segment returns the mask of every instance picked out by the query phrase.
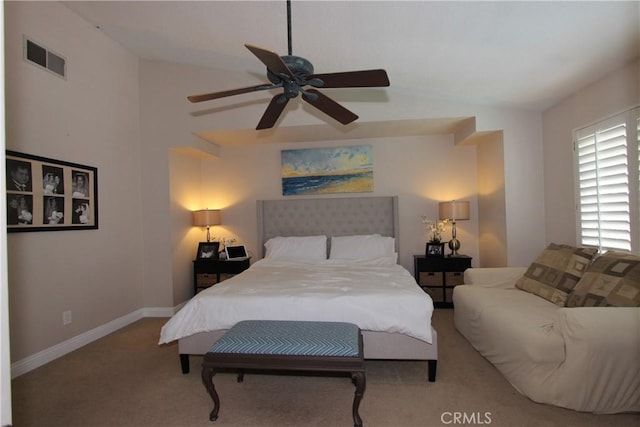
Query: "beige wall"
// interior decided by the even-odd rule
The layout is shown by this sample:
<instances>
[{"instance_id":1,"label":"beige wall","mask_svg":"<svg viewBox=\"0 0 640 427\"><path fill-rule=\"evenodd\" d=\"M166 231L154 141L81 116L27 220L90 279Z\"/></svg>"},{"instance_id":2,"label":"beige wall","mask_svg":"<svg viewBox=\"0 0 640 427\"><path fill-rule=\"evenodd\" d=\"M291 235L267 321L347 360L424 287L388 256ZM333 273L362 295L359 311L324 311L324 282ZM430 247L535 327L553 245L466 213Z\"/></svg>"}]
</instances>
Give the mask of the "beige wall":
<instances>
[{"instance_id":1,"label":"beige wall","mask_svg":"<svg viewBox=\"0 0 640 427\"><path fill-rule=\"evenodd\" d=\"M421 214L436 219L438 212L437 203L442 200L461 199L472 201L472 220L458 223L458 237L462 244L462 252L478 258L477 240L473 237L477 231L475 146L455 147L451 135L395 138L374 138L366 140L329 141L304 144L291 143L222 148L220 159L207 161L203 165L204 199L218 204L223 210L225 232L245 243L253 254L261 254L261 248L257 247L256 199L282 199L280 164L280 150L307 147L334 147L365 144L372 144L374 164L374 192L360 194L356 196L377 195L399 195L400 237L399 262L413 273L413 254L423 253L427 235L421 221Z\"/></svg>"},{"instance_id":2,"label":"beige wall","mask_svg":"<svg viewBox=\"0 0 640 427\"><path fill-rule=\"evenodd\" d=\"M548 242L566 243L575 244L577 238L574 183L574 168L572 136L573 130L593 123L640 104L640 60L635 63L616 71L544 112L544 173L546 216L546 234Z\"/></svg>"},{"instance_id":3,"label":"beige wall","mask_svg":"<svg viewBox=\"0 0 640 427\"><path fill-rule=\"evenodd\" d=\"M482 267L499 267L505 265L504 260L508 258L506 226L505 176L503 132L493 132L481 136L477 142L478 186L477 190L478 204L478 237L479 245L482 255Z\"/></svg>"},{"instance_id":4,"label":"beige wall","mask_svg":"<svg viewBox=\"0 0 640 427\"><path fill-rule=\"evenodd\" d=\"M173 149L169 154L169 189L171 202L170 206L172 262L172 276L173 300L176 304L187 300L193 296L193 289L192 260L194 259L198 242L206 240L206 233L201 228L192 226L192 211L207 207L202 201L202 186L200 165L201 157L182 153Z\"/></svg>"},{"instance_id":5,"label":"beige wall","mask_svg":"<svg viewBox=\"0 0 640 427\"><path fill-rule=\"evenodd\" d=\"M138 95L138 60L59 3L5 2L6 146L11 150L93 166L98 168L99 230L17 233L8 235L8 263L11 349L13 361L20 360L143 307L141 207ZM23 33L67 58L68 79L64 80L22 60ZM71 309L73 322L65 327L62 323L62 312ZM165 187L158 191L168 193Z\"/></svg>"},{"instance_id":6,"label":"beige wall","mask_svg":"<svg viewBox=\"0 0 640 427\"><path fill-rule=\"evenodd\" d=\"M506 219L505 223L509 265L521 265L529 262L544 245L544 236L540 233L531 233L530 223L542 224L544 219L542 189L541 115L537 113L497 109L418 97L414 92L392 86L385 90L387 100L371 102L350 102L347 95L334 95L341 103L359 113L362 121L414 119L440 117L477 117L478 129L482 131L501 130L504 138L504 167L507 178L505 187ZM249 94L205 104L191 104L186 101L185 95L250 84L255 77L242 73L230 73L219 70L143 60L140 64L141 86L142 143L144 152L161 152L162 148L194 145L192 133L213 130L253 128L264 110L268 98L261 94ZM277 167L280 146L260 144L250 149L220 147L220 166L203 167L202 173L212 177L206 189L213 200L206 202L233 205L242 203L244 214L233 220L235 224L229 224L225 213L225 227L232 227L231 233L241 233L248 242L256 237L246 237L247 230L255 230L255 214L251 199L242 201L242 197L253 198L280 197L278 169L265 170L260 161L267 156ZM443 194L442 190L425 193L412 187L421 185L411 175L414 171L406 172L407 178L402 177L403 165L395 164L398 169L388 184L392 191L409 191L421 195L426 211L435 214L436 202ZM286 113L279 126L288 126L323 123L308 107L293 106ZM227 176L219 173L220 168L231 168L248 187L229 196ZM447 172L429 179L438 179L439 188L449 188L450 174L447 168ZM230 157L235 150L246 150L250 153L265 153L252 164L253 156ZM442 161L436 157L429 157L424 168L441 167ZM415 243L405 242L404 254L418 250ZM316 144L341 146L345 141L322 141ZM401 146L392 137L388 142L392 151ZM397 153L412 159L414 153L410 147L407 152ZM314 147L314 143L299 143L300 147ZM477 233L477 224L472 221L469 228ZM144 204L147 208L161 200L157 199ZM269 182L276 187L259 190ZM475 242L468 241L468 245L477 248L477 237ZM456 190L464 195L466 187ZM353 144L366 141L348 141ZM466 225L460 224L462 233ZM406 263L407 255L401 255ZM464 164L457 169L466 169ZM523 191L528 195L522 199Z\"/></svg>"}]
</instances>

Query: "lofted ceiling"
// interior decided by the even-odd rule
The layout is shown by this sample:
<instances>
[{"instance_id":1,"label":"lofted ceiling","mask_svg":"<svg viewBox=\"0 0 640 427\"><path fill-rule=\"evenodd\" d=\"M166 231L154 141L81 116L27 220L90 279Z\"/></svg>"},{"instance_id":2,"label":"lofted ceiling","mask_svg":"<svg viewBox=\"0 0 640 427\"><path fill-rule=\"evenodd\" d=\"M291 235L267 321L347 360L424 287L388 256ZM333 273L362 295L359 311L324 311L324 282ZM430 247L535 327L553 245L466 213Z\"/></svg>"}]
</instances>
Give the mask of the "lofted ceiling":
<instances>
[{"instance_id":1,"label":"lofted ceiling","mask_svg":"<svg viewBox=\"0 0 640 427\"><path fill-rule=\"evenodd\" d=\"M310 59L319 73L378 68L384 68L388 73L392 89L440 99L490 106L542 111L607 74L640 57L640 2L634 1L512 1L485 2L481 1L320 1L292 0L292 23L293 54ZM287 55L287 17L285 0L273 1L107 1L71 1L62 3L142 58L218 68L247 74L247 86L256 84L256 76L264 75L264 66L244 46L245 42ZM231 89L220 82L220 87L210 87L210 92Z\"/></svg>"}]
</instances>

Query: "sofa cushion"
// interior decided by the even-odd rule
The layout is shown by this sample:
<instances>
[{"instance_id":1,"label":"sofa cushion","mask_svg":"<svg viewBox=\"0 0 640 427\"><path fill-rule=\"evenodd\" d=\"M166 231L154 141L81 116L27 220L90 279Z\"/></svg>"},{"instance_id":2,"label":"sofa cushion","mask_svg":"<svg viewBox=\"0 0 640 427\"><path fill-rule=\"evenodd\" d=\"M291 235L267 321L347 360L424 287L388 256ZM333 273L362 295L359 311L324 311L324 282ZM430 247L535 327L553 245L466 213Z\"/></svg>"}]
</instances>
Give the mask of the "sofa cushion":
<instances>
[{"instance_id":1,"label":"sofa cushion","mask_svg":"<svg viewBox=\"0 0 640 427\"><path fill-rule=\"evenodd\" d=\"M597 252L597 247L577 247L552 243L543 251L529 267L522 278L516 282L516 288L537 295L559 306L564 306L570 291L574 288L581 278Z\"/></svg>"},{"instance_id":2,"label":"sofa cushion","mask_svg":"<svg viewBox=\"0 0 640 427\"><path fill-rule=\"evenodd\" d=\"M631 254L612 251L610 251L595 259L568 297L566 305L570 307L604 307L608 306L619 307L640 307L640 257Z\"/></svg>"}]
</instances>

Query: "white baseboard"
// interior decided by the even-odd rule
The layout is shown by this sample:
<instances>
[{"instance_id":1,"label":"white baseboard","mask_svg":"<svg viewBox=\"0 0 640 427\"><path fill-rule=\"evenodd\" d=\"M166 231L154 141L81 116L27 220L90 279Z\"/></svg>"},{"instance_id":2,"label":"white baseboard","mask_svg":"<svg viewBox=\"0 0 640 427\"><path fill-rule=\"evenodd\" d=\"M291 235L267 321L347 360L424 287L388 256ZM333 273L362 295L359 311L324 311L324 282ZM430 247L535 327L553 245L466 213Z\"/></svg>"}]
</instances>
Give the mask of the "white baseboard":
<instances>
[{"instance_id":1,"label":"white baseboard","mask_svg":"<svg viewBox=\"0 0 640 427\"><path fill-rule=\"evenodd\" d=\"M11 375L12 379L31 371L69 353L94 341L118 330L136 321L146 317L170 317L177 311L175 308L155 307L143 308L74 337L11 364Z\"/></svg>"},{"instance_id":2,"label":"white baseboard","mask_svg":"<svg viewBox=\"0 0 640 427\"><path fill-rule=\"evenodd\" d=\"M159 307L153 307L151 308L145 308L141 309L143 318L150 317L171 317L177 312L177 308ZM180 305L177 307L181 307L184 303Z\"/></svg>"}]
</instances>

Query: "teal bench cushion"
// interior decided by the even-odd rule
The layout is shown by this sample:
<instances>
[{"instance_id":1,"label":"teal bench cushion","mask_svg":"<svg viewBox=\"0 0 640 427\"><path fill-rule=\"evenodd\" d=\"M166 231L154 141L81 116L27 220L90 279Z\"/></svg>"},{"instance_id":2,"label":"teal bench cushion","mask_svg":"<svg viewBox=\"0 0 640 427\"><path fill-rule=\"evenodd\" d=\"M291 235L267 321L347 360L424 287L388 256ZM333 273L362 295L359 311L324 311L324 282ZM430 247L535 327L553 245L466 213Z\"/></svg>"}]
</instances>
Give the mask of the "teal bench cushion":
<instances>
[{"instance_id":1,"label":"teal bench cushion","mask_svg":"<svg viewBox=\"0 0 640 427\"><path fill-rule=\"evenodd\" d=\"M234 326L210 348L209 353L261 354L272 355L323 356L354 357L359 356L359 328L354 324L342 322L298 321L248 320L239 322Z\"/></svg>"}]
</instances>

